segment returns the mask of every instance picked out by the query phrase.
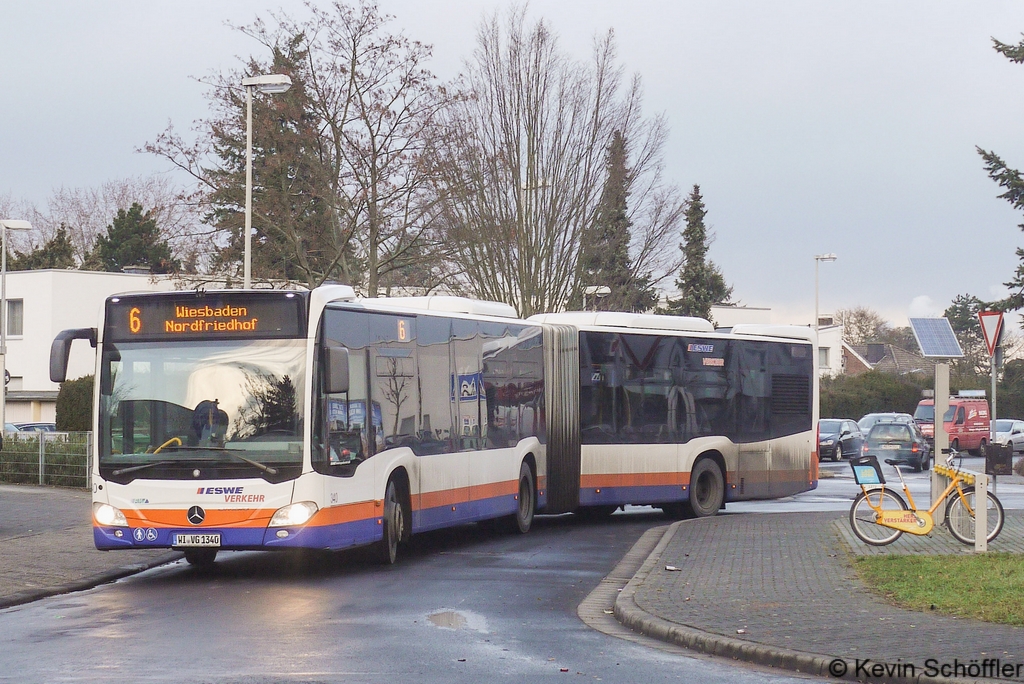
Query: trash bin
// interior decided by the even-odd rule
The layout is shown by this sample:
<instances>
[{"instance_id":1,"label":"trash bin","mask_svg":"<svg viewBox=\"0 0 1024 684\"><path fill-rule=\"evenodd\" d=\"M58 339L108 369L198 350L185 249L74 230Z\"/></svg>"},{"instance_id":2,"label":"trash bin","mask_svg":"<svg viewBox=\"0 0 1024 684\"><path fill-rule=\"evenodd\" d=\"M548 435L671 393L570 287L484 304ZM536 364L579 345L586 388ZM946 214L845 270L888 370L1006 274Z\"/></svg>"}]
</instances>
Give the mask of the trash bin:
<instances>
[{"instance_id":1,"label":"trash bin","mask_svg":"<svg viewBox=\"0 0 1024 684\"><path fill-rule=\"evenodd\" d=\"M1013 449L1012 445L988 444L984 448L985 464L985 473L989 475L1012 475L1012 465Z\"/></svg>"}]
</instances>

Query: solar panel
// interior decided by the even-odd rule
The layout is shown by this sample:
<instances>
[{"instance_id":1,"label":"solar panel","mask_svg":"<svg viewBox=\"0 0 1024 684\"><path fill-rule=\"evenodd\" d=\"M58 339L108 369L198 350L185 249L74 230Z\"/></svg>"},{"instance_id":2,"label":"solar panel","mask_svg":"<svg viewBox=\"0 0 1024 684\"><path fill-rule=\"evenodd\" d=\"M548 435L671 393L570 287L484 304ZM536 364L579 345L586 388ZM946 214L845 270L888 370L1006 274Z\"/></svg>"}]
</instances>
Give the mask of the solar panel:
<instances>
[{"instance_id":1,"label":"solar panel","mask_svg":"<svg viewBox=\"0 0 1024 684\"><path fill-rule=\"evenodd\" d=\"M962 358L964 355L950 324L947 318L940 317L938 318L910 318L909 321L923 356L930 358Z\"/></svg>"}]
</instances>

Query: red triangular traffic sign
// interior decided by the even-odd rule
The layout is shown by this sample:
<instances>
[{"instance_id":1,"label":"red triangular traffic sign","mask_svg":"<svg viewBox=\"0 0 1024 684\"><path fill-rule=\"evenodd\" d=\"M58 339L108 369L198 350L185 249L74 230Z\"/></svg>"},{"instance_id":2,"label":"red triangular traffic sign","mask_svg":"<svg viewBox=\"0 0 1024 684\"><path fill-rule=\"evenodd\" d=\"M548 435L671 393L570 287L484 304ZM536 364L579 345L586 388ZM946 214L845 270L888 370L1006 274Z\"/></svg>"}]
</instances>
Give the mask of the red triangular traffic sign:
<instances>
[{"instance_id":1,"label":"red triangular traffic sign","mask_svg":"<svg viewBox=\"0 0 1024 684\"><path fill-rule=\"evenodd\" d=\"M995 350L999 340L1003 318L1003 313L996 311L980 311L978 314L981 327L990 356L994 356Z\"/></svg>"}]
</instances>

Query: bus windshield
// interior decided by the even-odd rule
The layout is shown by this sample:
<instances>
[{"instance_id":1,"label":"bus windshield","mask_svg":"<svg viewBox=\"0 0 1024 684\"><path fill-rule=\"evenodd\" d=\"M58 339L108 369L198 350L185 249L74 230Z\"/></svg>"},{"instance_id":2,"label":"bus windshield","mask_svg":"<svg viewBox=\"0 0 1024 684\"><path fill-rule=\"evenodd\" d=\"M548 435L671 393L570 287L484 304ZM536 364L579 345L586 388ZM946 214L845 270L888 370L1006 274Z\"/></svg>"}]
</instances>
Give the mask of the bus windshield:
<instances>
[{"instance_id":1,"label":"bus windshield","mask_svg":"<svg viewBox=\"0 0 1024 684\"><path fill-rule=\"evenodd\" d=\"M130 342L104 345L101 370L99 432L99 465L102 476L119 483L137 478L174 479L260 477L276 482L299 475L302 461L302 420L304 401L305 341L300 339L242 340L237 339L178 342Z\"/></svg>"}]
</instances>

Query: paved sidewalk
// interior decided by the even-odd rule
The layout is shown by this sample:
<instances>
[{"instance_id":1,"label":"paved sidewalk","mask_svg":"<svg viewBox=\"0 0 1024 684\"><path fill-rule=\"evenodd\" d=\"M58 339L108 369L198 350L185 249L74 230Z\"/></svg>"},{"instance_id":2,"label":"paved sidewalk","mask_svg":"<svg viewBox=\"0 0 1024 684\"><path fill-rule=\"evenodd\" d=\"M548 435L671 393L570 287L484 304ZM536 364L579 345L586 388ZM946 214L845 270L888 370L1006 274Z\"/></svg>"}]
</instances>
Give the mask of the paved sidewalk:
<instances>
[{"instance_id":1,"label":"paved sidewalk","mask_svg":"<svg viewBox=\"0 0 1024 684\"><path fill-rule=\"evenodd\" d=\"M1024 682L1024 629L891 607L864 587L851 568L851 556L868 548L849 534L845 514L827 513L734 514L674 523L615 602L615 616L624 624L640 632L699 651L822 676L873 681L935 681L936 667L997 659L1012 670L1010 679ZM964 553L964 548L942 529L924 540L906 534L889 548L890 553ZM1001 536L989 545L990 551L1020 552L1024 547L1024 513L1010 510ZM889 663L888 674L877 678L869 668ZM938 662L929 670L929 658Z\"/></svg>"},{"instance_id":2,"label":"paved sidewalk","mask_svg":"<svg viewBox=\"0 0 1024 684\"><path fill-rule=\"evenodd\" d=\"M91 496L87 491L60 488L8 485L0 485L0 608L26 603L45 596L89 588L181 557L180 553L163 550L104 553L95 550L90 521Z\"/></svg>"}]
</instances>

